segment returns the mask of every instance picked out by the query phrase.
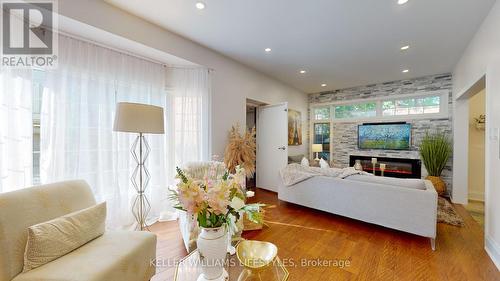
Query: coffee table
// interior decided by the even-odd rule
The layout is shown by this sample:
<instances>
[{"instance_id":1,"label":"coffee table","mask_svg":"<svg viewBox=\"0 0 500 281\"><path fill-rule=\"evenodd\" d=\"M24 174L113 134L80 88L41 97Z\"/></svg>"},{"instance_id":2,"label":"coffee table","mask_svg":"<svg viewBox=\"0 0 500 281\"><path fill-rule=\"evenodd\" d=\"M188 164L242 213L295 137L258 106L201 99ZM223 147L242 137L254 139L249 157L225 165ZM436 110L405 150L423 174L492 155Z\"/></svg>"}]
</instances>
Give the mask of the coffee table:
<instances>
[{"instance_id":1,"label":"coffee table","mask_svg":"<svg viewBox=\"0 0 500 281\"><path fill-rule=\"evenodd\" d=\"M197 249L183 259L177 264L174 279L174 281L196 281L201 273L201 268L199 260L199 255ZM276 257L276 261L269 267L261 272L260 275L261 280L270 281L287 281L289 276L288 270L283 265L279 257ZM240 281L251 280L243 278L245 269L240 263L235 254L232 256L228 255L225 268L229 275L228 281ZM259 279L251 279L255 281Z\"/></svg>"}]
</instances>

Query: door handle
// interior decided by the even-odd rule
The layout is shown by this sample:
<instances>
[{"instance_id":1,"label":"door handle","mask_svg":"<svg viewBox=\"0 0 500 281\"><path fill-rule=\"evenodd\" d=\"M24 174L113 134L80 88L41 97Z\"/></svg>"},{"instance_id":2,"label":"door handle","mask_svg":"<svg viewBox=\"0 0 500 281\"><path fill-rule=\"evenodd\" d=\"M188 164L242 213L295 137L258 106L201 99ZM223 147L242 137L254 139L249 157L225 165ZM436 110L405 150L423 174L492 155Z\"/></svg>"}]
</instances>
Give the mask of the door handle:
<instances>
[{"instance_id":1,"label":"door handle","mask_svg":"<svg viewBox=\"0 0 500 281\"><path fill-rule=\"evenodd\" d=\"M278 149L282 150L286 150L286 147L284 146L280 146L282 147L278 147Z\"/></svg>"}]
</instances>

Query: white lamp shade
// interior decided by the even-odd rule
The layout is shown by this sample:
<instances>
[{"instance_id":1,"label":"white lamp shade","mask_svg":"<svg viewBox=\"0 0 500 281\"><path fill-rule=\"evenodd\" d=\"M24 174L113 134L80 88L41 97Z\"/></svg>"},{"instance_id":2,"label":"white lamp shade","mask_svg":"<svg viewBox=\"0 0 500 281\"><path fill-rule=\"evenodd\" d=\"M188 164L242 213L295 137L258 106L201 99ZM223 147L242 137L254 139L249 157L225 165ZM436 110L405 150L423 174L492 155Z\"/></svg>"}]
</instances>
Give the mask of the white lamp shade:
<instances>
[{"instance_id":1,"label":"white lamp shade","mask_svg":"<svg viewBox=\"0 0 500 281\"><path fill-rule=\"evenodd\" d=\"M321 144L312 144L312 152L322 152L323 150L323 145Z\"/></svg>"},{"instance_id":2,"label":"white lamp shade","mask_svg":"<svg viewBox=\"0 0 500 281\"><path fill-rule=\"evenodd\" d=\"M121 102L117 104L113 130L121 132L143 133L154 134L164 134L164 112L162 107L144 104Z\"/></svg>"}]
</instances>

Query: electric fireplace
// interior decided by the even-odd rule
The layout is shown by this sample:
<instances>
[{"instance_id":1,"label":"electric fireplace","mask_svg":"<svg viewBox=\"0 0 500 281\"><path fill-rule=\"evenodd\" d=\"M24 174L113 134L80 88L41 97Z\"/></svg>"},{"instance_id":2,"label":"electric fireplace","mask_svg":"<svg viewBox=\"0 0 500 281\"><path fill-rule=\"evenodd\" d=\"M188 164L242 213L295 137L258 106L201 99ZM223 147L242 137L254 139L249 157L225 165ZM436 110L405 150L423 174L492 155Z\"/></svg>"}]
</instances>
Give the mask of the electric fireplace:
<instances>
[{"instance_id":1,"label":"electric fireplace","mask_svg":"<svg viewBox=\"0 0 500 281\"><path fill-rule=\"evenodd\" d=\"M377 157L377 162L375 170L375 174L381 176L380 165L382 163L386 165L384 176L390 177L405 178L421 178L421 160L417 159L396 158L382 157ZM360 160L362 166L364 171L371 173L373 173L373 167L371 159L376 156L362 156L350 155L350 167L354 166L356 160Z\"/></svg>"}]
</instances>

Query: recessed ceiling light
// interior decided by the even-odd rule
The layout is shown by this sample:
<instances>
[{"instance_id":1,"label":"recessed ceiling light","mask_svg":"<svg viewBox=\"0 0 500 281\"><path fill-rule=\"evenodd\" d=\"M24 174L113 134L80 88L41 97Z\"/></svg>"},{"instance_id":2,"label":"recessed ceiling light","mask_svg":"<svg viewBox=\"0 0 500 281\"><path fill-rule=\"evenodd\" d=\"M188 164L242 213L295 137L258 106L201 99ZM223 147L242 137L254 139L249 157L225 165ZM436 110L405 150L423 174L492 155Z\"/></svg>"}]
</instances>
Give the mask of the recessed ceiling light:
<instances>
[{"instance_id":1,"label":"recessed ceiling light","mask_svg":"<svg viewBox=\"0 0 500 281\"><path fill-rule=\"evenodd\" d=\"M308 71L304 70L301 70L299 72L302 74L304 74Z\"/></svg>"},{"instance_id":2,"label":"recessed ceiling light","mask_svg":"<svg viewBox=\"0 0 500 281\"><path fill-rule=\"evenodd\" d=\"M401 5L405 4L410 0L398 0L398 4Z\"/></svg>"},{"instance_id":3,"label":"recessed ceiling light","mask_svg":"<svg viewBox=\"0 0 500 281\"><path fill-rule=\"evenodd\" d=\"M265 52L269 52L268 53L272 51L272 49L270 48L265 48Z\"/></svg>"},{"instance_id":4,"label":"recessed ceiling light","mask_svg":"<svg viewBox=\"0 0 500 281\"><path fill-rule=\"evenodd\" d=\"M406 46L403 46L399 49L403 50L407 50L411 47L408 45L404 45Z\"/></svg>"},{"instance_id":5,"label":"recessed ceiling light","mask_svg":"<svg viewBox=\"0 0 500 281\"><path fill-rule=\"evenodd\" d=\"M408 73L409 71L410 70L406 69L401 72L405 73Z\"/></svg>"},{"instance_id":6,"label":"recessed ceiling light","mask_svg":"<svg viewBox=\"0 0 500 281\"><path fill-rule=\"evenodd\" d=\"M201 10L205 9L206 6L205 3L201 2L197 2L195 6L196 6L197 9Z\"/></svg>"},{"instance_id":7,"label":"recessed ceiling light","mask_svg":"<svg viewBox=\"0 0 500 281\"><path fill-rule=\"evenodd\" d=\"M325 83L321 84L321 87L326 87L327 85L328 84L323 84Z\"/></svg>"}]
</instances>

